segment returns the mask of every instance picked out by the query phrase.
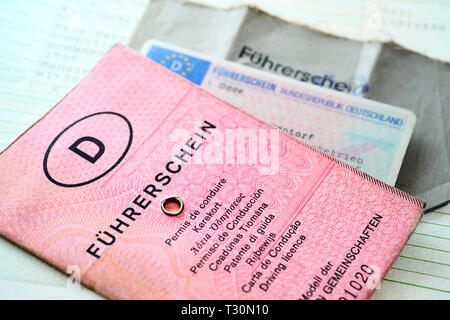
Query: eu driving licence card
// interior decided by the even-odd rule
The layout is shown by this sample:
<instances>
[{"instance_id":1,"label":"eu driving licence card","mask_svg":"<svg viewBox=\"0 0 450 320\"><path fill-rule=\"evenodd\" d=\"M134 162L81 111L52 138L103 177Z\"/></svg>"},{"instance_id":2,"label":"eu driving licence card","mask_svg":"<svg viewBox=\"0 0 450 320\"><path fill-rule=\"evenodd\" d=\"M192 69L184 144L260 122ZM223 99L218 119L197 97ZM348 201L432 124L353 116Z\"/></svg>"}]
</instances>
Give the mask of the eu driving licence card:
<instances>
[{"instance_id":1,"label":"eu driving licence card","mask_svg":"<svg viewBox=\"0 0 450 320\"><path fill-rule=\"evenodd\" d=\"M292 136L311 145L328 154L390 185L394 185L416 122L416 115L409 110L357 97L268 73L232 62L211 57L156 40L151 40L144 45L141 51L142 54L182 76L222 99L236 106L271 125L280 129ZM287 69L281 72L292 72Z\"/></svg>"}]
</instances>

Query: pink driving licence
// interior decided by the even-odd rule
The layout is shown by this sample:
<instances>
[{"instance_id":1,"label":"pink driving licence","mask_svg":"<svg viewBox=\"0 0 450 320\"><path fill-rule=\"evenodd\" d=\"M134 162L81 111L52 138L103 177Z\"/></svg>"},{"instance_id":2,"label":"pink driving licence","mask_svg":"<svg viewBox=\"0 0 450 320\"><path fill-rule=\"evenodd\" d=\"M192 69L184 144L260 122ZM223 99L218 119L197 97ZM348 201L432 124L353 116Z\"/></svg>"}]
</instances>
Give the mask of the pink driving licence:
<instances>
[{"instance_id":1,"label":"pink driving licence","mask_svg":"<svg viewBox=\"0 0 450 320\"><path fill-rule=\"evenodd\" d=\"M109 298L136 299L368 299L402 248L421 215L423 205L419 200L379 181L255 119L159 65L123 46L116 46L98 64L63 100L0 155L0 234L60 269L79 268L81 282Z\"/></svg>"}]
</instances>

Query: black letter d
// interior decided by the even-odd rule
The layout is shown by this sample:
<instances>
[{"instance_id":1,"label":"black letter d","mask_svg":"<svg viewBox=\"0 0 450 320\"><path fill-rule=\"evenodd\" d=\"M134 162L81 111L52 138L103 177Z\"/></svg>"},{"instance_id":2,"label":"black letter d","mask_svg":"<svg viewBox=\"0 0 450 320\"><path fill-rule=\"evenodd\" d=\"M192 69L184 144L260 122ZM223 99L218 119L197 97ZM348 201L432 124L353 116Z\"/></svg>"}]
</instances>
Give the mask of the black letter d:
<instances>
[{"instance_id":1,"label":"black letter d","mask_svg":"<svg viewBox=\"0 0 450 320\"><path fill-rule=\"evenodd\" d=\"M69 149L91 163L95 163L103 154L105 150L105 146L104 145L101 141L97 139L92 137L87 136L85 137L80 138L69 147ZM98 149L98 152L93 156L90 155L79 149L78 148L79 145L86 141L88 141L93 143L97 145Z\"/></svg>"}]
</instances>

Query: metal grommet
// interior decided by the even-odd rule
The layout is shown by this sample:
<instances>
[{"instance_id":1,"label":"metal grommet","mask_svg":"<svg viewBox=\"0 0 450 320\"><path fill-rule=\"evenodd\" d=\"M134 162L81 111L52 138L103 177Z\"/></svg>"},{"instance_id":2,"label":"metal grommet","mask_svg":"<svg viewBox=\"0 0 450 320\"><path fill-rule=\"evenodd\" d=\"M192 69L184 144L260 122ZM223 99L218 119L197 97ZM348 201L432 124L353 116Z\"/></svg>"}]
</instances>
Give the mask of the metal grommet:
<instances>
[{"instance_id":1,"label":"metal grommet","mask_svg":"<svg viewBox=\"0 0 450 320\"><path fill-rule=\"evenodd\" d=\"M182 200L178 197L168 197L161 202L161 208L163 212L167 215L172 216L177 216L182 212L184 208L184 204Z\"/></svg>"}]
</instances>

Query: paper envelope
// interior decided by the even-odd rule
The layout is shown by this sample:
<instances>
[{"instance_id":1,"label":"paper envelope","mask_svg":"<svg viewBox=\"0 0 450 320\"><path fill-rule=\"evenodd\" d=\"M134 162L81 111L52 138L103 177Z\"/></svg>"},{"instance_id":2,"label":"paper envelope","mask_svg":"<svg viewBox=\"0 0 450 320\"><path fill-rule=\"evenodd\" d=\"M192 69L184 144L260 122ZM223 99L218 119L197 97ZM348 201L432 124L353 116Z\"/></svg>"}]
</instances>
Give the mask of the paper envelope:
<instances>
[{"instance_id":1,"label":"paper envelope","mask_svg":"<svg viewBox=\"0 0 450 320\"><path fill-rule=\"evenodd\" d=\"M123 46L115 46L78 86L45 116L0 155L0 233L62 270L79 268L81 282L109 298L156 299L365 299L369 297L406 242L422 212L422 202L285 135L213 96L190 82Z\"/></svg>"},{"instance_id":2,"label":"paper envelope","mask_svg":"<svg viewBox=\"0 0 450 320\"><path fill-rule=\"evenodd\" d=\"M149 39L157 39L211 56L270 72L298 82L304 82L340 91L342 88L332 87L339 82L348 89L345 93L408 109L417 115L417 121L395 185L400 189L419 198L427 203L427 211L445 204L450 200L450 130L450 91L448 87L450 80L450 65L390 45L371 42L366 43L329 36L302 26L294 25L247 7L225 10L214 9L176 0L153 0L145 13L130 42L132 48L140 50ZM406 20L419 18L406 16L401 19L404 23L401 28L409 35L419 31L414 24L415 32L406 31ZM292 68L295 72L283 74L283 67ZM389 0L389 6L399 4ZM430 24L425 24L428 33ZM301 12L311 18L310 13ZM394 14L403 14L398 10ZM333 78L334 83L326 79Z\"/></svg>"}]
</instances>

